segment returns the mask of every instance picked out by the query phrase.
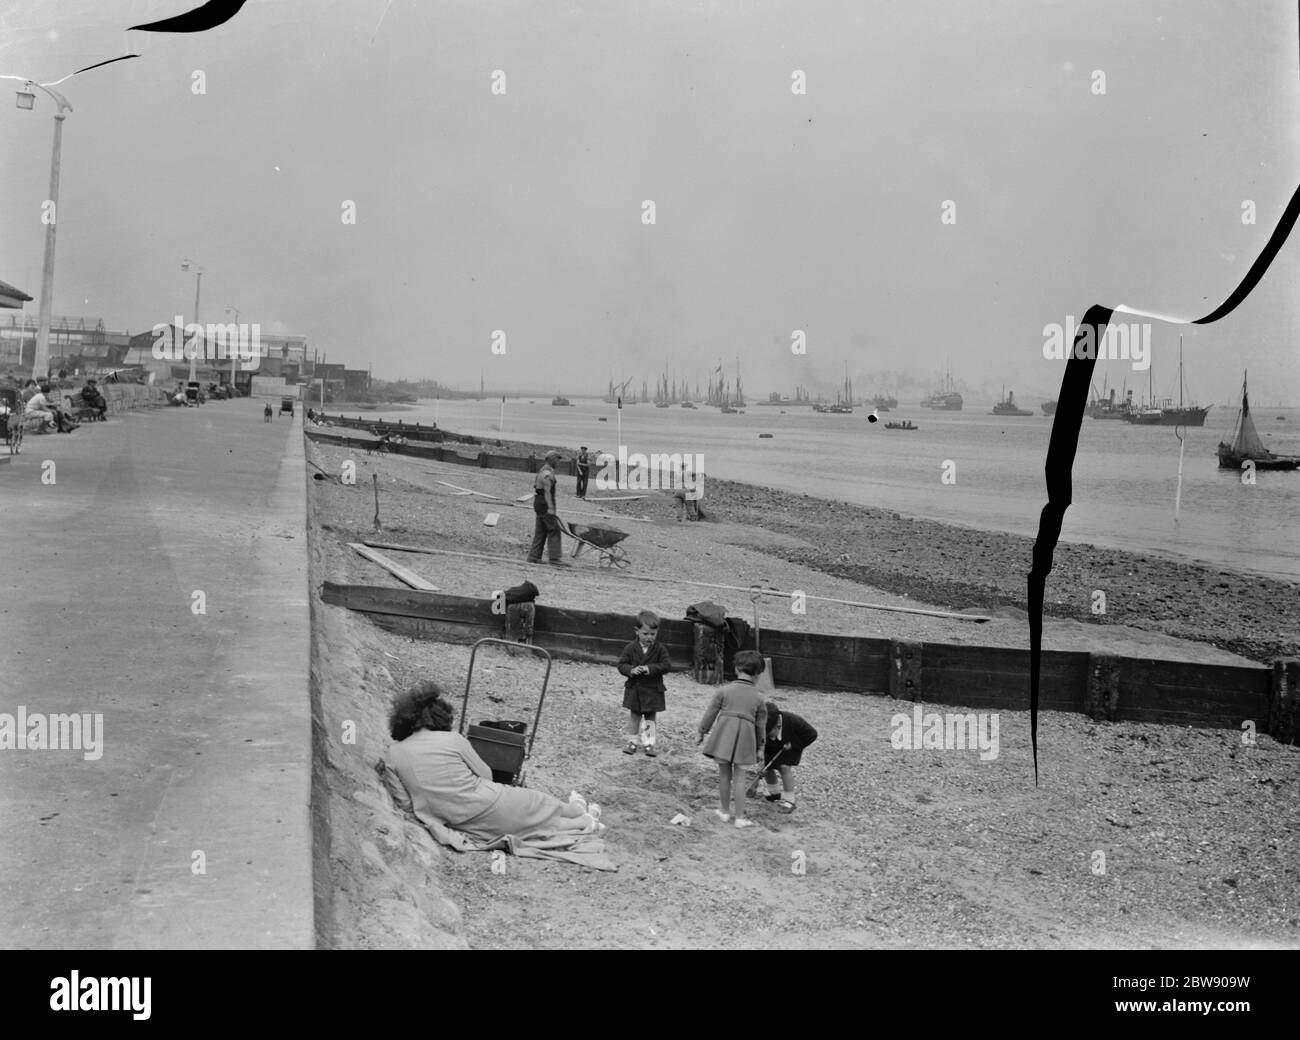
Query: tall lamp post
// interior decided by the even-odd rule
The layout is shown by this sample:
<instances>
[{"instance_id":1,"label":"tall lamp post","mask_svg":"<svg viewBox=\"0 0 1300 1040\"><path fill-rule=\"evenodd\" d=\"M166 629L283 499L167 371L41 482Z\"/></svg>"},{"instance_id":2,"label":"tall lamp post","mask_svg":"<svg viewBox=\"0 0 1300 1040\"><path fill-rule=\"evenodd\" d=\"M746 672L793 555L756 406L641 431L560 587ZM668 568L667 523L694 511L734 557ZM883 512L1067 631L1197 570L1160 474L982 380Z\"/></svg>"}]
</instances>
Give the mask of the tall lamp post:
<instances>
[{"instance_id":1,"label":"tall lamp post","mask_svg":"<svg viewBox=\"0 0 1300 1040\"><path fill-rule=\"evenodd\" d=\"M199 342L203 337L201 331L196 334L193 347L190 352L189 382L197 382L197 358ZM202 269L196 265L196 292L194 310L194 326L199 329L199 310L201 287ZM187 258L181 262L181 271L186 272L190 269L191 263Z\"/></svg>"},{"instance_id":2,"label":"tall lamp post","mask_svg":"<svg viewBox=\"0 0 1300 1040\"><path fill-rule=\"evenodd\" d=\"M238 358L238 349L241 335L239 322L240 321L238 308L231 307L227 307L224 312L228 315L233 312L235 316L235 323L237 327L236 340L236 349L230 352L230 363L231 365L229 377L230 386L232 395L235 393L236 373L236 366ZM226 348L230 350L229 343Z\"/></svg>"},{"instance_id":3,"label":"tall lamp post","mask_svg":"<svg viewBox=\"0 0 1300 1040\"><path fill-rule=\"evenodd\" d=\"M28 79L22 90L17 92L16 107L32 111L36 98L32 88L39 88L56 102L55 125L51 164L49 200L53 207L46 225L46 232L38 331L33 367L33 379L44 379L49 373L49 337L51 317L61 156L62 126L67 113L72 111L72 107L63 94Z\"/></svg>"}]
</instances>

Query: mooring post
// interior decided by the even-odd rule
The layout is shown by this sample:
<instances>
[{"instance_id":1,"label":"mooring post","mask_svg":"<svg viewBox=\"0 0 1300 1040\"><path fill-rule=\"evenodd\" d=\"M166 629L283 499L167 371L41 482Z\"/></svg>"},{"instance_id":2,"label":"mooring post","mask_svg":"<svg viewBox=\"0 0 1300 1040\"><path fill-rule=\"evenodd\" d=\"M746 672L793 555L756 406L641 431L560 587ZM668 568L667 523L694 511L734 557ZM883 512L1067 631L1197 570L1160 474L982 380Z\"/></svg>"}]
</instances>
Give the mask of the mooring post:
<instances>
[{"instance_id":1,"label":"mooring post","mask_svg":"<svg viewBox=\"0 0 1300 1040\"><path fill-rule=\"evenodd\" d=\"M485 451L481 451L478 456L478 460L480 468L488 469L489 463L489 454Z\"/></svg>"},{"instance_id":2,"label":"mooring post","mask_svg":"<svg viewBox=\"0 0 1300 1040\"><path fill-rule=\"evenodd\" d=\"M1300 659L1276 659L1272 664L1272 688L1267 725L1267 733L1280 743L1293 745L1300 744Z\"/></svg>"},{"instance_id":3,"label":"mooring post","mask_svg":"<svg viewBox=\"0 0 1300 1040\"><path fill-rule=\"evenodd\" d=\"M532 602L507 604L505 619L505 638L517 642L531 645L533 641L533 636L535 613L535 607Z\"/></svg>"},{"instance_id":4,"label":"mooring post","mask_svg":"<svg viewBox=\"0 0 1300 1040\"><path fill-rule=\"evenodd\" d=\"M692 676L696 682L707 685L717 685L723 681L725 644L723 633L703 624L697 623L693 625L694 633Z\"/></svg>"},{"instance_id":5,"label":"mooring post","mask_svg":"<svg viewBox=\"0 0 1300 1040\"><path fill-rule=\"evenodd\" d=\"M892 698L914 701L921 699L922 684L921 680L923 643L903 640L890 640L892 662L889 693Z\"/></svg>"},{"instance_id":6,"label":"mooring post","mask_svg":"<svg viewBox=\"0 0 1300 1040\"><path fill-rule=\"evenodd\" d=\"M1085 693L1083 711L1096 721L1117 721L1119 714L1119 701L1122 658L1113 655L1099 654L1089 654L1088 679Z\"/></svg>"}]
</instances>

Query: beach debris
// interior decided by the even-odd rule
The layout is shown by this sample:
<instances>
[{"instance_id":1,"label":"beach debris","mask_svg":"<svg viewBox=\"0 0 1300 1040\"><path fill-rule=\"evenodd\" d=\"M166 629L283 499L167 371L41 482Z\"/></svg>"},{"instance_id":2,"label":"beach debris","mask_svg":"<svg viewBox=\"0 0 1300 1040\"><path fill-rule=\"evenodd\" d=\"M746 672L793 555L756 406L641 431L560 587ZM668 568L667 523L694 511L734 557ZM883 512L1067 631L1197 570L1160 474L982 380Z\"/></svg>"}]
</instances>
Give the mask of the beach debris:
<instances>
[{"instance_id":1,"label":"beach debris","mask_svg":"<svg viewBox=\"0 0 1300 1040\"><path fill-rule=\"evenodd\" d=\"M493 527L497 526L499 519L499 513L488 513L483 522L485 526Z\"/></svg>"},{"instance_id":2,"label":"beach debris","mask_svg":"<svg viewBox=\"0 0 1300 1040\"><path fill-rule=\"evenodd\" d=\"M395 578L412 588L424 591L438 591L438 587L430 583L424 578L407 568L397 563L375 549L360 543L348 543L349 547L361 555L390 573Z\"/></svg>"},{"instance_id":3,"label":"beach debris","mask_svg":"<svg viewBox=\"0 0 1300 1040\"><path fill-rule=\"evenodd\" d=\"M451 488L460 493L465 494L470 494L498 500L499 496L477 491L472 489L459 486L446 481L438 480L438 484Z\"/></svg>"},{"instance_id":4,"label":"beach debris","mask_svg":"<svg viewBox=\"0 0 1300 1040\"><path fill-rule=\"evenodd\" d=\"M518 497L513 501L521 503L526 502L530 502L534 498L533 494L525 494Z\"/></svg>"},{"instance_id":5,"label":"beach debris","mask_svg":"<svg viewBox=\"0 0 1300 1040\"><path fill-rule=\"evenodd\" d=\"M690 826L690 818L679 812L669 821L670 825Z\"/></svg>"},{"instance_id":6,"label":"beach debris","mask_svg":"<svg viewBox=\"0 0 1300 1040\"><path fill-rule=\"evenodd\" d=\"M761 439L771 439L774 435L770 433L761 433L757 436Z\"/></svg>"}]
</instances>

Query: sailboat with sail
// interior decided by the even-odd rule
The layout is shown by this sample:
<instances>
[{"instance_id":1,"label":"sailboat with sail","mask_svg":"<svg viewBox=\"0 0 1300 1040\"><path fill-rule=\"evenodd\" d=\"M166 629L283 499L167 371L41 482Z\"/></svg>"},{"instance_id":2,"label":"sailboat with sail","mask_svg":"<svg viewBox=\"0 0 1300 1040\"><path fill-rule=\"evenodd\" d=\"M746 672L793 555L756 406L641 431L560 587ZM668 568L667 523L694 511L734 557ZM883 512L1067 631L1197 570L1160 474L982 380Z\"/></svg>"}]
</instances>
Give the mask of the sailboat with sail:
<instances>
[{"instance_id":1,"label":"sailboat with sail","mask_svg":"<svg viewBox=\"0 0 1300 1040\"><path fill-rule=\"evenodd\" d=\"M1262 443L1251 416L1248 399L1246 373L1243 372L1242 405L1234 426L1232 443L1219 442L1217 452L1220 468L1239 469L1249 460L1257 470L1271 470L1288 471L1300 468L1300 457L1278 455L1268 450Z\"/></svg>"},{"instance_id":2,"label":"sailboat with sail","mask_svg":"<svg viewBox=\"0 0 1300 1040\"><path fill-rule=\"evenodd\" d=\"M837 414L853 414L853 402L852 385L847 373L847 362L845 362L845 377L843 389L837 394L836 403L826 408L826 412Z\"/></svg>"},{"instance_id":3,"label":"sailboat with sail","mask_svg":"<svg viewBox=\"0 0 1300 1040\"><path fill-rule=\"evenodd\" d=\"M1152 425L1198 427L1203 427L1209 410L1212 406L1201 407L1195 404L1184 405L1184 384L1182 354L1182 340L1180 336L1179 371L1179 404L1175 408L1169 398L1157 403L1153 398L1147 407L1135 411L1126 416L1129 422L1140 425Z\"/></svg>"}]
</instances>

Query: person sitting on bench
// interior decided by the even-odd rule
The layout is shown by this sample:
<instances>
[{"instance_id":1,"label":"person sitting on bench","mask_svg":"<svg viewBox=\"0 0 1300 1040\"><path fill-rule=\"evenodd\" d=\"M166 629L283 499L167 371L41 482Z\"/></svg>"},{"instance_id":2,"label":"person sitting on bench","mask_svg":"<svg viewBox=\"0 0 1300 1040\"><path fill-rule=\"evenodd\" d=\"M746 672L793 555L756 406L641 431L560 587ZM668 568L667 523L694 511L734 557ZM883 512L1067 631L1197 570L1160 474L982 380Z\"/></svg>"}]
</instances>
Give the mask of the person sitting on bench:
<instances>
[{"instance_id":1,"label":"person sitting on bench","mask_svg":"<svg viewBox=\"0 0 1300 1040\"><path fill-rule=\"evenodd\" d=\"M80 396L85 406L93 410L98 420L104 421L107 409L107 404L106 400L98 389L96 380L91 377L81 391Z\"/></svg>"},{"instance_id":2,"label":"person sitting on bench","mask_svg":"<svg viewBox=\"0 0 1300 1040\"><path fill-rule=\"evenodd\" d=\"M24 386L23 395L26 399L26 416L34 416L42 421L41 430L58 429L53 410L43 390L32 380L28 380Z\"/></svg>"}]
</instances>

